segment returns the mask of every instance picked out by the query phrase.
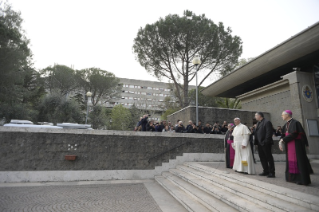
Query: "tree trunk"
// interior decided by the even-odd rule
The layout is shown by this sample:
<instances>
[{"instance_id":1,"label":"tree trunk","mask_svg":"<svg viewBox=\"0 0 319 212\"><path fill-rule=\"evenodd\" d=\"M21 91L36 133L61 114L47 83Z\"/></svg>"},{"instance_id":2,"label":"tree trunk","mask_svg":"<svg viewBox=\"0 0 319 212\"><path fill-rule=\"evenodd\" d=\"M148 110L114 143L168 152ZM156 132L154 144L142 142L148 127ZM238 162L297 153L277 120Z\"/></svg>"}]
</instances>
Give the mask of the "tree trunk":
<instances>
[{"instance_id":1,"label":"tree trunk","mask_svg":"<svg viewBox=\"0 0 319 212\"><path fill-rule=\"evenodd\" d=\"M188 90L188 77L185 77L184 81L183 90L183 98L184 96L183 105L181 106L186 107L189 105Z\"/></svg>"}]
</instances>

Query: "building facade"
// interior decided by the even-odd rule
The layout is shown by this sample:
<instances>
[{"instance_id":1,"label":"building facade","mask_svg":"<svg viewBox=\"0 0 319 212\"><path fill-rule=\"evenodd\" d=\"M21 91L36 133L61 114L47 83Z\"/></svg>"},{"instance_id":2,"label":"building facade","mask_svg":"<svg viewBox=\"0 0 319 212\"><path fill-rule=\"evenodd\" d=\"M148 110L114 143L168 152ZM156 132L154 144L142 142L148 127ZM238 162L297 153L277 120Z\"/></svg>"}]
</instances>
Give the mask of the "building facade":
<instances>
[{"instance_id":1,"label":"building facade","mask_svg":"<svg viewBox=\"0 0 319 212\"><path fill-rule=\"evenodd\" d=\"M284 125L281 115L282 111L289 109L293 111L293 118L301 122L306 132L309 142L309 150L311 154L319 154L319 131L318 127L319 117L319 21L311 26L261 55L253 60L210 85L202 91L203 95L236 98L241 99L242 110L259 111L264 111L270 113L270 119L275 127Z\"/></svg>"},{"instance_id":2,"label":"building facade","mask_svg":"<svg viewBox=\"0 0 319 212\"><path fill-rule=\"evenodd\" d=\"M162 113L166 110L164 102L166 97L170 97L170 101L177 104L180 102L176 99L173 94L173 87L168 83L152 81L140 80L131 79L123 78L119 78L122 85L123 85L120 99L112 99L105 103L105 106L111 108L115 106L120 104L127 108L129 108L135 104L135 106L143 111L148 111L152 115L152 119L159 120ZM195 86L189 86L189 89L195 89Z\"/></svg>"}]
</instances>

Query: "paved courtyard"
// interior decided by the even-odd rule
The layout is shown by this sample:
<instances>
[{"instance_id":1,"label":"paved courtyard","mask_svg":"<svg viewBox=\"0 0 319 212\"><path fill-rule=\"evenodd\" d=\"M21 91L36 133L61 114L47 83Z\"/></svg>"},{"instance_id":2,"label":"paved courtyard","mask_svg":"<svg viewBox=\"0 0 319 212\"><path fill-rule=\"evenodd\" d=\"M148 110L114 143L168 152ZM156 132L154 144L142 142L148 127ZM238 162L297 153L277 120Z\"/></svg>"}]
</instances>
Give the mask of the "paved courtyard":
<instances>
[{"instance_id":1,"label":"paved courtyard","mask_svg":"<svg viewBox=\"0 0 319 212\"><path fill-rule=\"evenodd\" d=\"M150 212L148 211L160 212L161 210L142 182L135 184L119 184L97 185L69 185L63 186L59 185L55 186L18 187L10 187L0 188L0 207L1 211L71 211L113 211L133 211Z\"/></svg>"},{"instance_id":2,"label":"paved courtyard","mask_svg":"<svg viewBox=\"0 0 319 212\"><path fill-rule=\"evenodd\" d=\"M162 187L153 180L116 180L112 181L92 181L70 182L56 182L34 183L4 183L0 184L0 211L60 211L66 212L70 211L75 212L87 211L96 212L100 211L125 212L161 212L183 212L187 210L178 202ZM271 179L254 175L244 175L248 177L291 189L310 194L319 196L319 162L312 163L315 174L311 175L312 184L309 186L301 186L291 183L285 182L284 175L284 171L285 163L276 162L276 179ZM201 164L237 174L230 169L226 169L224 162L208 162ZM257 174L262 172L261 163L256 163Z\"/></svg>"}]
</instances>

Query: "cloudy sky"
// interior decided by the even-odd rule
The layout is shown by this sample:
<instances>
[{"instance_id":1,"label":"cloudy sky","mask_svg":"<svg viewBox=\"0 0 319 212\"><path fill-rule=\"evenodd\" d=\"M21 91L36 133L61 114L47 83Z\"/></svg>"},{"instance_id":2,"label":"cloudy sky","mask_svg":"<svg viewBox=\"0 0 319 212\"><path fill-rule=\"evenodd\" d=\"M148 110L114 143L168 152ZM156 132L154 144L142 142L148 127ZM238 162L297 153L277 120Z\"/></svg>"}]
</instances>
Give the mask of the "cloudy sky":
<instances>
[{"instance_id":1,"label":"cloudy sky","mask_svg":"<svg viewBox=\"0 0 319 212\"><path fill-rule=\"evenodd\" d=\"M157 81L145 71L135 59L132 49L133 41L139 28L157 21L160 17L164 17L169 14L177 14L182 15L184 10L190 10L198 14L204 14L216 23L223 22L226 27L231 27L234 35L240 36L243 41L243 51L242 58L255 57L319 21L319 0L212 0L156 0L124 0L120 1L102 0L92 0L88 1L76 0L9 0L15 10L21 11L24 22L23 26L31 42L31 46L34 56L34 67L40 69L57 63L69 66L73 65L75 69L79 69L91 67L97 67L112 72L118 77ZM204 85L211 84L215 77L211 77Z\"/></svg>"}]
</instances>

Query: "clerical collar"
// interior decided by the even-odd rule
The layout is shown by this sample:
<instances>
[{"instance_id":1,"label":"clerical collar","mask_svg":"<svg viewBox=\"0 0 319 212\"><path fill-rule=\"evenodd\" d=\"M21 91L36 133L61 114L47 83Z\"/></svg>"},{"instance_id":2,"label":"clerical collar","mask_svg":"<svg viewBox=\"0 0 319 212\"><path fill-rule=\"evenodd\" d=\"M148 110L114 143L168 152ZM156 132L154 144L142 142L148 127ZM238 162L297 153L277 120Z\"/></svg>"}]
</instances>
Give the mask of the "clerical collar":
<instances>
[{"instance_id":1,"label":"clerical collar","mask_svg":"<svg viewBox=\"0 0 319 212\"><path fill-rule=\"evenodd\" d=\"M290 123L292 119L291 117L291 119L286 122L289 123Z\"/></svg>"}]
</instances>

